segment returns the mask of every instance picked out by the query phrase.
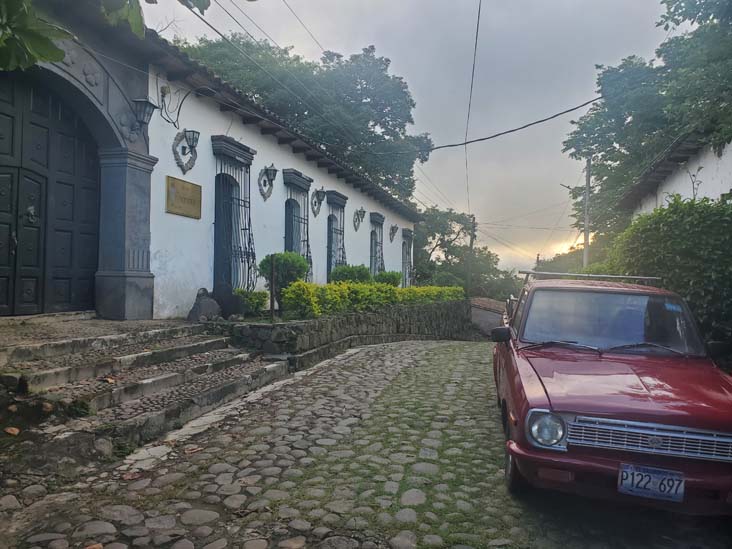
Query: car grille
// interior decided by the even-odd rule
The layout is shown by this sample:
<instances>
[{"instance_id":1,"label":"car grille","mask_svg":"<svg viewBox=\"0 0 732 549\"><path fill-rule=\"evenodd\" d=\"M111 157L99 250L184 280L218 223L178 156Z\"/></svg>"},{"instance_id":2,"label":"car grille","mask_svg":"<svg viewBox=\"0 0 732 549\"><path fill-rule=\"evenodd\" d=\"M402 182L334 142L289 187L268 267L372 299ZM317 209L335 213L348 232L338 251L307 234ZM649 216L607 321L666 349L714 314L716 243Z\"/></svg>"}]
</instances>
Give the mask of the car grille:
<instances>
[{"instance_id":1,"label":"car grille","mask_svg":"<svg viewBox=\"0 0 732 549\"><path fill-rule=\"evenodd\" d=\"M715 461L732 462L732 435L728 434L673 426L578 416L568 424L567 445L613 449L659 455L673 456Z\"/></svg>"}]
</instances>

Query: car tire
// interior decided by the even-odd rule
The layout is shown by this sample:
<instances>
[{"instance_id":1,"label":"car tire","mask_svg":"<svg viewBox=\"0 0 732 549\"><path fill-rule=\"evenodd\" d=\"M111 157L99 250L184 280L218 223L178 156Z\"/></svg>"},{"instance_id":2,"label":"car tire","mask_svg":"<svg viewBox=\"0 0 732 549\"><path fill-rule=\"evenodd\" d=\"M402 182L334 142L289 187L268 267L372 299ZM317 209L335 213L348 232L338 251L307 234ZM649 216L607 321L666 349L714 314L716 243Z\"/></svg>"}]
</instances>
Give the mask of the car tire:
<instances>
[{"instance_id":1,"label":"car tire","mask_svg":"<svg viewBox=\"0 0 732 549\"><path fill-rule=\"evenodd\" d=\"M506 447L504 451L505 452L504 465L504 476L507 489L510 494L515 495L523 495L527 490L528 484L516 465L515 460Z\"/></svg>"}]
</instances>

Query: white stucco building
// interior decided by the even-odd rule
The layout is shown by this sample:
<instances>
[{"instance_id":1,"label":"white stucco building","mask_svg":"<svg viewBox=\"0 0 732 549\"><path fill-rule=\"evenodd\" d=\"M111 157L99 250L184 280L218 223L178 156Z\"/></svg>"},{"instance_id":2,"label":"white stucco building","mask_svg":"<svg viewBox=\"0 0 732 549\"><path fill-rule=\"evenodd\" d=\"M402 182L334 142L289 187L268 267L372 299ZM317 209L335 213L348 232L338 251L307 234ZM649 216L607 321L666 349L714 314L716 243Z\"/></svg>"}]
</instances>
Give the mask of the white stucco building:
<instances>
[{"instance_id":1,"label":"white stucco building","mask_svg":"<svg viewBox=\"0 0 732 549\"><path fill-rule=\"evenodd\" d=\"M685 198L704 198L719 199L732 193L732 151L728 145L719 154L698 135L687 135L677 141L655 162L647 169L622 198L621 205L632 210L634 216L644 213L648 213L659 207L663 207L669 195L678 194Z\"/></svg>"},{"instance_id":2,"label":"white stucco building","mask_svg":"<svg viewBox=\"0 0 732 549\"><path fill-rule=\"evenodd\" d=\"M288 250L299 252L311 262L310 280L326 284L330 268L338 264L365 265L375 270L403 271L403 283L409 284L412 259L412 234L417 212L286 126L272 113L262 111L243 95L161 39L149 36L146 42L158 52L158 62L149 68L149 97L162 107L153 116L148 127L150 154L158 159L150 181L150 271L154 276L154 318L182 317L188 313L199 288L211 289L221 283L239 287L265 287L263 278L254 279L254 267L267 254ZM199 132L194 154L183 130ZM195 203L200 192L200 219Z\"/></svg>"}]
</instances>

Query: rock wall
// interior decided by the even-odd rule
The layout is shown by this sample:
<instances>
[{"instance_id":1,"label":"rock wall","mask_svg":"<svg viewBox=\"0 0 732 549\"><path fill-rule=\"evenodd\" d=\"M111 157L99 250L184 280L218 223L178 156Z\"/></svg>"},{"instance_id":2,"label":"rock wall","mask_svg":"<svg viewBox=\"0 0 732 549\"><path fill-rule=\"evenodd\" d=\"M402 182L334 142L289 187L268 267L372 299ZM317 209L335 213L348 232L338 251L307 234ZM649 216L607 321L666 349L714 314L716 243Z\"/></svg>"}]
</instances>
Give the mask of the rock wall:
<instances>
[{"instance_id":1,"label":"rock wall","mask_svg":"<svg viewBox=\"0 0 732 549\"><path fill-rule=\"evenodd\" d=\"M351 347L357 346L414 339L449 339L468 340L474 338L475 329L471 321L471 308L468 300L417 305L392 306L373 313L350 313L309 320L274 323L228 323L211 325L213 331L231 336L236 344L287 358L292 371L301 369L331 357Z\"/></svg>"}]
</instances>

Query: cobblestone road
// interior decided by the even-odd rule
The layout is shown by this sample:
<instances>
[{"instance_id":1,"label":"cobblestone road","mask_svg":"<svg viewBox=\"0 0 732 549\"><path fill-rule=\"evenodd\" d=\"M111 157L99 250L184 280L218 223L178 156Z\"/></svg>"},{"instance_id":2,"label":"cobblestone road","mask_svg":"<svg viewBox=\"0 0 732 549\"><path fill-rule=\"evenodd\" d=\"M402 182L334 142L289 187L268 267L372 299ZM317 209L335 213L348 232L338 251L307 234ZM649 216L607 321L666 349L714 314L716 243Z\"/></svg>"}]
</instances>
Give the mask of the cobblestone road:
<instances>
[{"instance_id":1,"label":"cobblestone road","mask_svg":"<svg viewBox=\"0 0 732 549\"><path fill-rule=\"evenodd\" d=\"M410 342L364 348L350 352L237 404L230 405L172 436L170 444L150 447L133 455L127 462L90 472L75 485L55 488L39 486L18 497L26 503L37 502L3 524L16 532L19 546L58 549L103 544L105 549L136 547L287 549L306 547L342 548L407 547L664 548L731 548L730 527L723 520L682 517L634 507L617 508L609 504L539 492L517 501L507 494L502 481L503 439L495 406L488 343Z\"/></svg>"}]
</instances>

